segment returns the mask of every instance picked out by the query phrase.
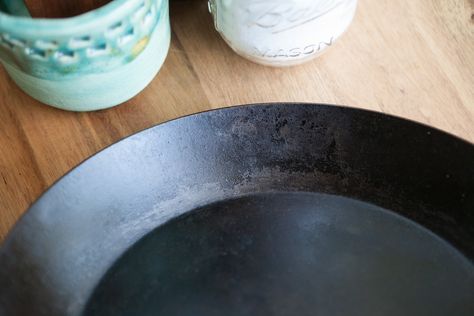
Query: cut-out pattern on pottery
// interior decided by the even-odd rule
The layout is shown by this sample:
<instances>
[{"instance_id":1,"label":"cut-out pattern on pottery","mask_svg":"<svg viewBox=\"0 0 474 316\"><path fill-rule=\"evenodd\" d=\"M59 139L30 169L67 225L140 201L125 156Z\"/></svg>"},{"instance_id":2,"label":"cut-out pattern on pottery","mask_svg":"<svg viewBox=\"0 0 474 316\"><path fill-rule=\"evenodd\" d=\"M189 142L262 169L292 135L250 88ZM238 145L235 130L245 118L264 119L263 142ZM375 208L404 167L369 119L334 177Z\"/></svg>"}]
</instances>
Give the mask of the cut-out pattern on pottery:
<instances>
[{"instance_id":1,"label":"cut-out pattern on pottery","mask_svg":"<svg viewBox=\"0 0 474 316\"><path fill-rule=\"evenodd\" d=\"M77 75L86 72L90 73L107 71L130 61L137 57L147 44L150 35L160 18L158 12L163 0L140 0L133 13L127 16L119 22L115 22L105 28L93 30L88 33L75 36L52 39L47 37L38 39L22 38L8 33L4 31L0 33L0 55L4 60L37 77L51 79L51 76Z\"/></svg>"},{"instance_id":2,"label":"cut-out pattern on pottery","mask_svg":"<svg viewBox=\"0 0 474 316\"><path fill-rule=\"evenodd\" d=\"M117 105L130 99L146 87L159 71L166 57L170 43L170 31L168 7L168 0L115 0L97 9L75 17L60 19L31 18L26 8L20 7L22 0L0 0L0 38L0 60L8 73L21 89L34 98L44 103L63 109L75 111L88 111L101 109Z\"/></svg>"}]
</instances>

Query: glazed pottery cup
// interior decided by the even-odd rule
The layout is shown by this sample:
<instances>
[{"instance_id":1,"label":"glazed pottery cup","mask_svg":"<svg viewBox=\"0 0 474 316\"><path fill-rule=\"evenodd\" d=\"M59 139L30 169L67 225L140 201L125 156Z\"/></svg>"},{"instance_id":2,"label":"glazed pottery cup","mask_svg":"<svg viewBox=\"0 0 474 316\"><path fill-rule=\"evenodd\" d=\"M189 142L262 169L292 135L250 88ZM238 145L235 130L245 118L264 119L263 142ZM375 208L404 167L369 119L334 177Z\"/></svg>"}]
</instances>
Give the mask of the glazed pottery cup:
<instances>
[{"instance_id":1,"label":"glazed pottery cup","mask_svg":"<svg viewBox=\"0 0 474 316\"><path fill-rule=\"evenodd\" d=\"M21 89L34 98L46 104L62 109L74 111L89 111L112 107L130 99L147 86L160 69L166 57L170 42L170 31L168 7L168 0L115 0L102 7L75 17L56 19L31 18L22 0L0 0L0 60L8 73Z\"/></svg>"}]
</instances>

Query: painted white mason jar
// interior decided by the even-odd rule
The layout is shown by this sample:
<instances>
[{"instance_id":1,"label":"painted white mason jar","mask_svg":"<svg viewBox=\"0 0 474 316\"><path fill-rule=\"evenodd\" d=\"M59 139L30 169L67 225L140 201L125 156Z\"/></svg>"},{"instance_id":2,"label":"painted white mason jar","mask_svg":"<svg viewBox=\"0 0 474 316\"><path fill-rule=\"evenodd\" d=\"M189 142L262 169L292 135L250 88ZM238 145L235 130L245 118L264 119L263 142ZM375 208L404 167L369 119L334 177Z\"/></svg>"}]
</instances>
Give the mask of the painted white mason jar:
<instances>
[{"instance_id":1,"label":"painted white mason jar","mask_svg":"<svg viewBox=\"0 0 474 316\"><path fill-rule=\"evenodd\" d=\"M209 8L214 17L215 26L227 43L239 54L257 63L274 66L284 66L298 64L315 57L332 44L349 26L354 16L358 0L209 0Z\"/></svg>"}]
</instances>

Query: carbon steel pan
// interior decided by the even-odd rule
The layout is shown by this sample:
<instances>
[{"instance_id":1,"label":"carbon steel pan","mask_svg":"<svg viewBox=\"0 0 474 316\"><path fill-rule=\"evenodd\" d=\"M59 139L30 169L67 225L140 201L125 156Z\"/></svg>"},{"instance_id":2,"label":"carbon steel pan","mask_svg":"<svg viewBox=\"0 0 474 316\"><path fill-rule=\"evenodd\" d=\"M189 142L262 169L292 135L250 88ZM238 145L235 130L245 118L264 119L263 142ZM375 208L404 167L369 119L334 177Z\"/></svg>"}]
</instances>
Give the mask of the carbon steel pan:
<instances>
[{"instance_id":1,"label":"carbon steel pan","mask_svg":"<svg viewBox=\"0 0 474 316\"><path fill-rule=\"evenodd\" d=\"M0 250L0 315L116 315L364 315L474 315L474 145L424 125L377 113L335 106L304 104L263 104L230 108L197 114L165 123L131 136L92 157L63 177L37 200L11 231Z\"/></svg>"}]
</instances>

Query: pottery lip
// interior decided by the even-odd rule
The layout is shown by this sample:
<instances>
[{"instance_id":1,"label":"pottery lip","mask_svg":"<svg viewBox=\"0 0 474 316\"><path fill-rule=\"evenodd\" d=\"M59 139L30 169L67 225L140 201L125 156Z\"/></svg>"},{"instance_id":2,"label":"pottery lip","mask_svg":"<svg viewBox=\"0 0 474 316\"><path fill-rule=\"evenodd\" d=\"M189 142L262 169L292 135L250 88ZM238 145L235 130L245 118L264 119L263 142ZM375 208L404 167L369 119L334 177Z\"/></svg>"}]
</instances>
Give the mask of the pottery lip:
<instances>
[{"instance_id":1,"label":"pottery lip","mask_svg":"<svg viewBox=\"0 0 474 316\"><path fill-rule=\"evenodd\" d=\"M99 8L70 18L56 18L52 19L46 18L37 18L13 16L0 11L0 33L6 33L10 35L17 36L25 39L50 38L67 37L85 33L98 29L106 28L132 14L144 1L142 0L114 0Z\"/></svg>"}]
</instances>

